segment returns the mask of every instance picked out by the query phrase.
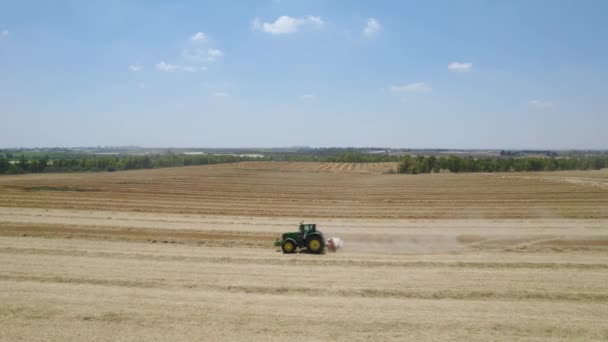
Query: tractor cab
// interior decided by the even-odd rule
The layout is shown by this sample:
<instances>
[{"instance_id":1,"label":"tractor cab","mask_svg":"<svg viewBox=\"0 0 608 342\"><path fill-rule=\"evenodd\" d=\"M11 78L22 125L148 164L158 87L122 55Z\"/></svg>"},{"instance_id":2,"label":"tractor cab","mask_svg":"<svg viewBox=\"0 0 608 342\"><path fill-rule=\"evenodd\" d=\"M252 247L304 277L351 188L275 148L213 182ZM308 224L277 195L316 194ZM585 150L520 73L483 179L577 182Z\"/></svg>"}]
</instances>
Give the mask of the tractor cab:
<instances>
[{"instance_id":1,"label":"tractor cab","mask_svg":"<svg viewBox=\"0 0 608 342\"><path fill-rule=\"evenodd\" d=\"M299 231L301 235L303 240L306 240L307 236L311 233L316 232L316 224L305 224L301 223L299 227Z\"/></svg>"}]
</instances>

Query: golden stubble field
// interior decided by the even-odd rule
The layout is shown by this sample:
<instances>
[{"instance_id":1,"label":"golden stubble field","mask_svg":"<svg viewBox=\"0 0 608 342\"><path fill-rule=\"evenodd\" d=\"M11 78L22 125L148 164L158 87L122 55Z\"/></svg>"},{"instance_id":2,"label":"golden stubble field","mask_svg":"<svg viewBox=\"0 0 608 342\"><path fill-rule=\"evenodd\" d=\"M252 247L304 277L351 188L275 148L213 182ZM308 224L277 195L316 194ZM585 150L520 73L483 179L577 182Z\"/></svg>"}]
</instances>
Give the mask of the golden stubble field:
<instances>
[{"instance_id":1,"label":"golden stubble field","mask_svg":"<svg viewBox=\"0 0 608 342\"><path fill-rule=\"evenodd\" d=\"M108 173L0 176L0 340L112 341L189 340L456 340L561 340L600 341L608 339L608 171L538 173L397 175L385 174L394 164L271 163L254 162L237 164ZM271 244L280 232L293 230L301 220L317 223L327 236L341 236L346 246L334 255L281 255Z\"/></svg>"}]
</instances>

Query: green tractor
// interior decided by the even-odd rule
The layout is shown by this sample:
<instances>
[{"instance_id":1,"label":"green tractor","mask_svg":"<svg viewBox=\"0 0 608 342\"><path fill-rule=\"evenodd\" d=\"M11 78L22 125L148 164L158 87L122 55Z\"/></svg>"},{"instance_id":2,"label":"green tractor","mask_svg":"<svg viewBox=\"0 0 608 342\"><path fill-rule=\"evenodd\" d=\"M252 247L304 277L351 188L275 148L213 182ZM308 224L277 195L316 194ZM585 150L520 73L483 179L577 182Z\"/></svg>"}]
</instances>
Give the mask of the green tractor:
<instances>
[{"instance_id":1,"label":"green tractor","mask_svg":"<svg viewBox=\"0 0 608 342\"><path fill-rule=\"evenodd\" d=\"M325 240L323 234L316 229L316 224L307 224L301 223L299 226L299 230L295 232L288 232L283 234L281 240L277 239L274 244L274 245L278 247L280 246L283 253L288 254L294 253L298 248L304 250L308 253L319 254L323 253L325 246Z\"/></svg>"}]
</instances>

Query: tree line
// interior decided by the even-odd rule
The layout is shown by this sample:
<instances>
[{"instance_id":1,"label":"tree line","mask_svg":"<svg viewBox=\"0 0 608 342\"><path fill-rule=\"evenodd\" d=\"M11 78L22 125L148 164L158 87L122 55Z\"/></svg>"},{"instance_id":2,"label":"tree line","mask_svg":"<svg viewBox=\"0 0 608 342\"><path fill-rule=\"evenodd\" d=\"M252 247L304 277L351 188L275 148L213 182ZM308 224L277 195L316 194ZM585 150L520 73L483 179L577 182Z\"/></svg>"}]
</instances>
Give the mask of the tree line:
<instances>
[{"instance_id":1,"label":"tree line","mask_svg":"<svg viewBox=\"0 0 608 342\"><path fill-rule=\"evenodd\" d=\"M435 173L446 171L457 173L462 172L487 172L585 170L608 168L608 155L586 156L549 157L485 157L481 158L450 156L441 157L431 156L391 156L384 154L368 154L349 151L335 155L268 154L263 158L258 158L235 155L215 155L211 154L197 155L188 155L172 153L143 155L85 155L69 158L51 159L47 156L32 158L27 158L23 155L16 159L10 159L0 153L0 174L12 174L53 172L114 171L215 164L257 160L276 161L309 161L355 163L386 162L398 162L397 172L411 174Z\"/></svg>"},{"instance_id":2,"label":"tree line","mask_svg":"<svg viewBox=\"0 0 608 342\"><path fill-rule=\"evenodd\" d=\"M426 156L406 156L399 162L397 172L409 174L434 173L440 172L444 170L456 173L463 172L508 172L539 171L578 170L596 170L608 167L608 156L588 156L566 157L519 157L521 158L487 157L479 158L450 156L444 157Z\"/></svg>"},{"instance_id":3,"label":"tree line","mask_svg":"<svg viewBox=\"0 0 608 342\"><path fill-rule=\"evenodd\" d=\"M97 156L93 155L74 158L67 158L50 160L47 156L40 158L27 159L23 155L17 160L9 160L4 155L0 155L0 174L18 174L27 173L60 172L105 171L111 172L115 171L169 167L231 163L252 160L256 158L244 157L236 155L193 155L171 154L159 154L157 155L131 155Z\"/></svg>"}]
</instances>

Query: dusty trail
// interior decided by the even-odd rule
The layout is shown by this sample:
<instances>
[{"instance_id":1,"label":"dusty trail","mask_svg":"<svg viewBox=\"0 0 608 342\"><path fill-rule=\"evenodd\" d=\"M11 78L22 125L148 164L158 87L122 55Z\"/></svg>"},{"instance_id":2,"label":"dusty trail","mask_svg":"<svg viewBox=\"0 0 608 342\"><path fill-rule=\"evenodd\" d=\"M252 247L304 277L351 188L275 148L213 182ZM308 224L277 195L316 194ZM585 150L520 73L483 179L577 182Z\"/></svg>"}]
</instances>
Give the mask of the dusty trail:
<instances>
[{"instance_id":1,"label":"dusty trail","mask_svg":"<svg viewBox=\"0 0 608 342\"><path fill-rule=\"evenodd\" d=\"M241 164L111 173L9 176L0 179L0 340L265 340L466 340L470 341L559 340L600 341L608 339L608 188L604 187L607 171L524 174L434 175L412 176L382 174L392 164L362 165L307 163L239 163ZM302 254L282 255L271 246L277 234L292 228L302 219L316 222L329 234L345 238L346 246L338 253L319 256Z\"/></svg>"}]
</instances>

